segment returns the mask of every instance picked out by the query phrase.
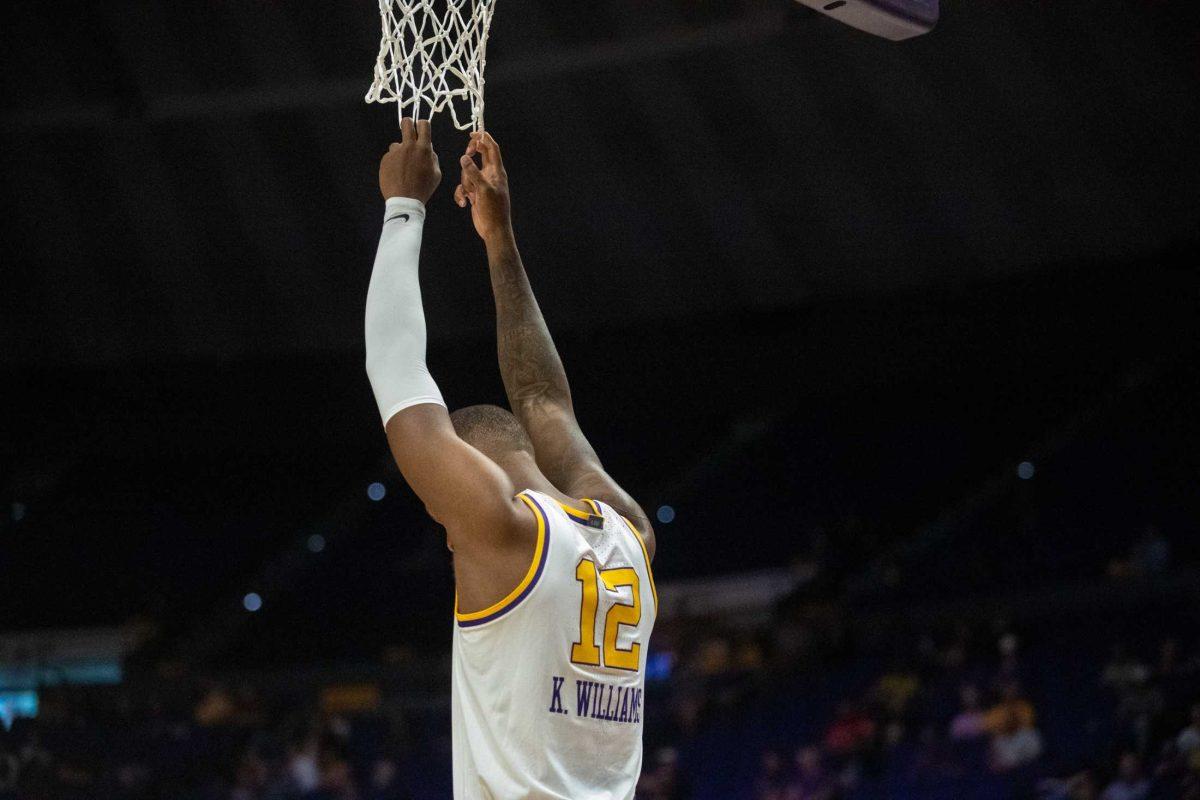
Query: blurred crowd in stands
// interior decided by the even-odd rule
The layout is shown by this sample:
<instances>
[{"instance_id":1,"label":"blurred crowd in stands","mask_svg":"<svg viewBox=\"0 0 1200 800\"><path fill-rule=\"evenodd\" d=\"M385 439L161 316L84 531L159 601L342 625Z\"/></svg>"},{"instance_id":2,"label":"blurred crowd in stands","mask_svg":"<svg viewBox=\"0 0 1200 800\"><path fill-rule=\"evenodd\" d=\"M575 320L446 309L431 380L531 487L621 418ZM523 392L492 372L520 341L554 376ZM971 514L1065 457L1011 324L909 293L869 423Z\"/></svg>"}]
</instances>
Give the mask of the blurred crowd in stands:
<instances>
[{"instance_id":1,"label":"blurred crowd in stands","mask_svg":"<svg viewBox=\"0 0 1200 800\"><path fill-rule=\"evenodd\" d=\"M826 708L802 724L777 724L761 754L751 786L736 796L756 800L872 800L876 798L1040 798L1044 800L1200 800L1200 649L1195 606L1172 623L1168 611L1146 609L1123 617L1138 644L1122 643L1117 619L1057 617L1028 631L1036 646L1026 647L1016 628L999 616L935 633L884 616L884 623L905 631L878 654L866 655L847 630L848 612L837 602L846 592L825 554L822 534L799 560L798 571L810 577L801 591L781 605L766 634L713 618L665 626L655 634L675 662L666 723L648 732L647 762L639 793L640 800L680 800L713 796L694 787L695 768L681 760L687 742L711 724L725 725L732 742L751 729L726 724L743 709L769 709L781 675L846 671L871 664L863 677L844 686L814 683L804 690L824 697ZM1111 591L1155 585L1171 566L1171 547L1161 530L1148 524L1104 570Z\"/></svg>"},{"instance_id":2,"label":"blurred crowd in stands","mask_svg":"<svg viewBox=\"0 0 1200 800\"><path fill-rule=\"evenodd\" d=\"M751 792L740 795L755 800L836 800L846 798L957 796L922 792L922 787L991 787L990 797L1037 797L1046 800L1200 800L1200 653L1183 651L1179 639L1164 639L1157 653L1140 654L1116 645L1108 663L1039 662L1023 655L1017 635L1007 631L998 635L993 658L975 658L971 633L964 630L950 643L938 647L929 636L919 639L912 658L887 665L857 693L841 699L810 736L763 749ZM738 688L712 692L708 703L689 698L685 687L673 702L673 737L684 743L710 719L722 719L740 705L754 705L752 680L739 686L731 679L746 667L744 649L706 642L682 671L695 686ZM695 793L673 745L649 751L639 794L640 800L689 800ZM1055 697L1045 692L1061 680L1089 682L1079 694L1096 697L1097 705L1083 710L1055 708ZM1052 740L1038 725L1042 712L1059 718ZM1044 672L1062 664L1079 672L1047 681ZM1044 688L1036 702L1022 687L1027 675Z\"/></svg>"},{"instance_id":3,"label":"blurred crowd in stands","mask_svg":"<svg viewBox=\"0 0 1200 800\"><path fill-rule=\"evenodd\" d=\"M1042 609L1043 622L1015 624L995 610L940 626L896 618L897 608L885 606L875 628L839 602L842 592L819 574L824 568L809 557L798 569L810 577L775 609L768 625L734 618L664 619L655 634L647 704L646 753L638 800L873 800L877 798L1038 798L1052 800L1200 800L1200 637L1145 608L1133 612L1134 636L1100 614L1074 623ZM449 796L448 712L440 703L422 720L378 687L281 691L250 680L206 680L175 675L170 693L158 689L162 681L101 688L60 687L42 689L38 716L0 728L0 800L150 800L416 800ZM1116 558L1100 582L1156 581L1170 555L1159 533L1148 528L1127 557ZM721 740L728 762L699 745L705 738ZM713 788L714 775L738 780L736 789Z\"/></svg>"},{"instance_id":4,"label":"blurred crowd in stands","mask_svg":"<svg viewBox=\"0 0 1200 800\"><path fill-rule=\"evenodd\" d=\"M79 800L104 797L114 800L302 800L407 800L411 796L404 787L420 776L407 758L410 751L403 740L404 722L397 714L318 714L312 700L297 702L288 697L265 698L248 683L231 688L221 683L203 681L190 684L190 693L64 688L45 690L37 720L17 719L9 732L0 727L0 798L7 800Z\"/></svg>"}]
</instances>

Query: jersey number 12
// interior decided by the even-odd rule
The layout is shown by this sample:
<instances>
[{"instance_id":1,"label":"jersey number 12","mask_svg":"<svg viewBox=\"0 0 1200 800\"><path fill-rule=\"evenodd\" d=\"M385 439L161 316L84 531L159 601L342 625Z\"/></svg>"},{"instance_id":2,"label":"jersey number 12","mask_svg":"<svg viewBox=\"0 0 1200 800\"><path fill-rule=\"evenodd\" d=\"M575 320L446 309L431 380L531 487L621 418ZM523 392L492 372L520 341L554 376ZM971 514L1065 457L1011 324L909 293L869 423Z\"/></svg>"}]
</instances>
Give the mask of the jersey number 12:
<instances>
[{"instance_id":1,"label":"jersey number 12","mask_svg":"<svg viewBox=\"0 0 1200 800\"><path fill-rule=\"evenodd\" d=\"M576 567L576 580L580 582L582 590L580 614L580 638L571 648L571 662L587 666L601 666L637 672L640 662L640 643L634 641L628 649L619 648L617 642L621 626L637 626L641 619L641 602L638 575L633 568L626 567L600 570L591 559L583 558ZM619 597L610 607L603 621L603 653L596 643L596 628L600 623L598 616L600 584L609 592L617 595L622 587L631 587L631 603Z\"/></svg>"}]
</instances>

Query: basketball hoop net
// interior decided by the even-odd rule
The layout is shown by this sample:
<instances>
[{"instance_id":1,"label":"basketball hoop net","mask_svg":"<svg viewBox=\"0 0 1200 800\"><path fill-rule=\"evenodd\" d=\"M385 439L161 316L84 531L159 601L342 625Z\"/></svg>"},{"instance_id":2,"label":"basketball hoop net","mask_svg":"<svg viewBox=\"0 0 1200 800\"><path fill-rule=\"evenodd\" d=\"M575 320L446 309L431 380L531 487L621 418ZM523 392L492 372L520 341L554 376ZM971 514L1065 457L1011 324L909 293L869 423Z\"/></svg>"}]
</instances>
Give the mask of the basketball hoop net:
<instances>
[{"instance_id":1,"label":"basketball hoop net","mask_svg":"<svg viewBox=\"0 0 1200 800\"><path fill-rule=\"evenodd\" d=\"M365 98L367 102L397 102L399 118L429 119L448 106L456 128L462 130L483 130L484 76L487 40L496 0L379 0L382 34L372 85ZM459 116L469 108L470 116L465 120Z\"/></svg>"}]
</instances>

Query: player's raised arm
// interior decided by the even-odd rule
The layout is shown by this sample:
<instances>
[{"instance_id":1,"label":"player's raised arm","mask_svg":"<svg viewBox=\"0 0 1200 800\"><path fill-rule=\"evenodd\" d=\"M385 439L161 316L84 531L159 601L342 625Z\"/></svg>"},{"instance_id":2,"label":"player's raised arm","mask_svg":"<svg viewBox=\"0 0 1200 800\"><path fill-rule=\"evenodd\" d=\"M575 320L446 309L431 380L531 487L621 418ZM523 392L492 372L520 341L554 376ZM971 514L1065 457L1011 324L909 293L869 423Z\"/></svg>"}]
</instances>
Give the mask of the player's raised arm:
<instances>
[{"instance_id":1,"label":"player's raised arm","mask_svg":"<svg viewBox=\"0 0 1200 800\"><path fill-rule=\"evenodd\" d=\"M591 497L605 501L631 519L644 536L649 554L653 555L655 543L649 520L638 504L608 475L576 420L569 384L561 361L535 297L516 245L511 219L507 176L498 145L489 133L473 133L466 153L460 160L463 179L454 196L460 208L470 205L475 228L485 244L496 307L499 363L510 406L532 440L538 466L556 487L574 497ZM478 154L482 168L474 160Z\"/></svg>"},{"instance_id":2,"label":"player's raised arm","mask_svg":"<svg viewBox=\"0 0 1200 800\"><path fill-rule=\"evenodd\" d=\"M442 177L430 137L429 122L402 121L403 142L392 144L380 163L380 189L386 201L385 220L368 292L365 317L366 367L393 455L406 480L426 505L431 515L445 526L455 551L480 544L485 548L507 534L518 535L535 524L525 504L515 501L513 484L500 467L456 436L439 390L426 366L426 330L418 276L418 266L426 204Z\"/></svg>"}]
</instances>

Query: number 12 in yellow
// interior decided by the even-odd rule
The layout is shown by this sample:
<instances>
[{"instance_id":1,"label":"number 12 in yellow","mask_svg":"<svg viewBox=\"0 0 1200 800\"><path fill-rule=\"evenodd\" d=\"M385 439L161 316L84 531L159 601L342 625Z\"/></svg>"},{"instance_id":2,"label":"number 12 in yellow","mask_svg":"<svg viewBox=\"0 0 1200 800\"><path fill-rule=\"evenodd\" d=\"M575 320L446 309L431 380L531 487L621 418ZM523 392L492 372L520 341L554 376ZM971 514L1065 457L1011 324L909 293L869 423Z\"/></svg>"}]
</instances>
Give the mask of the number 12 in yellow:
<instances>
[{"instance_id":1,"label":"number 12 in yellow","mask_svg":"<svg viewBox=\"0 0 1200 800\"><path fill-rule=\"evenodd\" d=\"M640 643L634 641L628 649L619 648L617 642L621 626L637 626L641 619L640 583L636 570L628 567L600 570L591 559L584 558L576 565L576 580L581 583L582 594L580 612L580 639L572 646L571 661L579 665L601 666L637 672L640 661ZM631 587L631 603L619 598L609 609L604 619L603 654L596 644L595 630L598 624L599 592L601 582L607 591L617 594L621 587Z\"/></svg>"}]
</instances>

